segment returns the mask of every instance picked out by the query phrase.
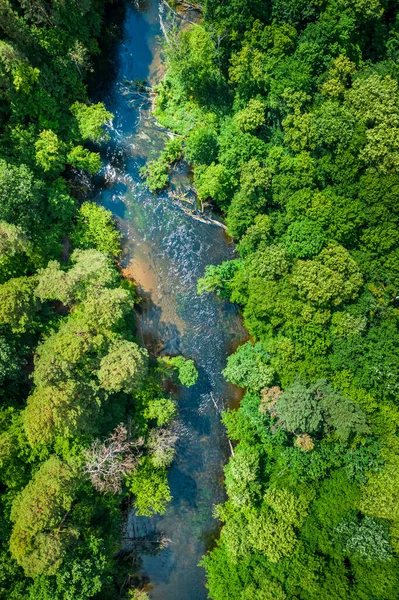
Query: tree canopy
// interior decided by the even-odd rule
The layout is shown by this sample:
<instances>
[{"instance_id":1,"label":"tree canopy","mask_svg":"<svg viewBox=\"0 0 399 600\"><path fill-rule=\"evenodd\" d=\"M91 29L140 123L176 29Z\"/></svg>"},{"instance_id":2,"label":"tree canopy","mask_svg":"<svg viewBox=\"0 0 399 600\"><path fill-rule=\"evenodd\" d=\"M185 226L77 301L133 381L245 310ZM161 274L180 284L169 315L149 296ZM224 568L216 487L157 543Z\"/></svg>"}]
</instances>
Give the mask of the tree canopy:
<instances>
[{"instance_id":1,"label":"tree canopy","mask_svg":"<svg viewBox=\"0 0 399 600\"><path fill-rule=\"evenodd\" d=\"M397 494L397 371L399 256L397 249L398 209L398 3L328 1L324 2L237 0L204 0L201 24L172 35L166 46L168 72L160 86L155 111L157 118L183 138L183 155L191 164L198 198L212 202L224 213L228 231L238 244L234 260L208 266L198 285L198 293L214 293L239 305L251 339L228 358L224 374L227 380L247 390L239 409L223 415L229 437L235 443L234 454L224 472L228 501L216 510L223 525L216 547L204 557L210 597L215 600L272 599L329 600L375 598L387 600L396 598L398 514L393 505ZM292 514L291 505L297 506L301 516Z\"/></svg>"}]
</instances>

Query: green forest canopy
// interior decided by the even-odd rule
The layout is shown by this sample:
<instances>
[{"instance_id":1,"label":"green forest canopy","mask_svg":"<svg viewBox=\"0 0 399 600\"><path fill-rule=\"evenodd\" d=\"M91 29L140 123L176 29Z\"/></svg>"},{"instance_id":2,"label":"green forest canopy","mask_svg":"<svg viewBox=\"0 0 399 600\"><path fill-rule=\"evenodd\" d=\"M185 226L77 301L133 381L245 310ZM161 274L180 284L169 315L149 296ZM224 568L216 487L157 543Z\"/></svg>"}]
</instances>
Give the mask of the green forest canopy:
<instances>
[{"instance_id":1,"label":"green forest canopy","mask_svg":"<svg viewBox=\"0 0 399 600\"><path fill-rule=\"evenodd\" d=\"M398 442L399 342L399 228L399 27L398 4L395 0L283 0L204 0L204 21L174 36L166 47L167 75L159 87L155 114L162 123L183 137L183 155L192 165L198 198L212 201L225 214L229 233L237 242L237 259L208 267L198 286L199 293L213 292L240 305L251 340L228 359L224 377L248 390L239 409L223 415L229 437L238 443L224 473L229 500L216 509L223 526L217 546L204 558L210 596L215 600L322 600L395 600L399 583L399 446ZM147 171L154 189L166 183L151 180L155 166Z\"/></svg>"},{"instance_id":2,"label":"green forest canopy","mask_svg":"<svg viewBox=\"0 0 399 600\"><path fill-rule=\"evenodd\" d=\"M97 145L107 137L105 126L112 116L101 103L89 103L86 81L103 35L104 0L55 0L51 2L23 0L0 0L0 463L0 598L6 600L83 600L87 598L146 598L146 594L132 590L130 564L116 561L122 522L121 501L130 493L138 514L162 513L171 497L166 470L174 458L176 402L162 387L163 379L173 376L186 385L194 385L197 375L194 364L180 356L153 362L135 338L133 307L137 300L134 284L121 278L116 262L121 253L120 238L110 212L92 203L78 201L73 192L73 170L94 174L102 167Z\"/></svg>"}]
</instances>

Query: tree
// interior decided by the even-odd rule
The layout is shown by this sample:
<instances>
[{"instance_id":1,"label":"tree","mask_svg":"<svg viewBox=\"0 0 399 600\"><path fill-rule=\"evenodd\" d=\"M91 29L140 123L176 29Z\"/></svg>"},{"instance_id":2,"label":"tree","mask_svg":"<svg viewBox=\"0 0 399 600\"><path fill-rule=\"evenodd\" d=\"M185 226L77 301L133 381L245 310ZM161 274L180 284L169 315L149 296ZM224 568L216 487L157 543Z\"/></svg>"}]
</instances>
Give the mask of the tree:
<instances>
[{"instance_id":1,"label":"tree","mask_svg":"<svg viewBox=\"0 0 399 600\"><path fill-rule=\"evenodd\" d=\"M166 367L166 373L170 375L170 371L176 370L178 379L181 385L188 387L195 385L198 379L198 372L192 359L186 359L182 355L173 357L165 356L158 359L162 371Z\"/></svg>"},{"instance_id":2,"label":"tree","mask_svg":"<svg viewBox=\"0 0 399 600\"><path fill-rule=\"evenodd\" d=\"M35 578L29 589L29 600L88 600L93 594L101 592L102 588L107 586L109 571L108 548L102 539L90 533L84 541L77 547L69 549L55 576L51 577L41 576Z\"/></svg>"},{"instance_id":3,"label":"tree","mask_svg":"<svg viewBox=\"0 0 399 600\"><path fill-rule=\"evenodd\" d=\"M20 226L25 232L31 232L42 224L46 211L44 191L42 183L34 178L33 174L26 165L15 166L0 159L0 219L14 225Z\"/></svg>"},{"instance_id":4,"label":"tree","mask_svg":"<svg viewBox=\"0 0 399 600\"><path fill-rule=\"evenodd\" d=\"M384 527L383 523L376 520L366 515L359 524L355 519L341 523L335 530L343 544L346 552L350 555L357 555L369 561L377 560L382 561L391 559L392 554L387 527Z\"/></svg>"},{"instance_id":5,"label":"tree","mask_svg":"<svg viewBox=\"0 0 399 600\"><path fill-rule=\"evenodd\" d=\"M298 431L311 434L316 432L320 429L323 419L322 412L316 397L310 388L305 384L297 380L288 388L284 392L278 399L274 406L274 410L281 421L285 429L292 431Z\"/></svg>"},{"instance_id":6,"label":"tree","mask_svg":"<svg viewBox=\"0 0 399 600\"><path fill-rule=\"evenodd\" d=\"M0 254L4 256L26 253L29 249L30 245L27 237L22 228L11 224L4 221L0 221Z\"/></svg>"},{"instance_id":7,"label":"tree","mask_svg":"<svg viewBox=\"0 0 399 600\"><path fill-rule=\"evenodd\" d=\"M335 97L342 95L349 86L352 78L356 71L356 65L345 56L341 55L334 60L333 65L329 70L327 79L322 85L321 90L324 95Z\"/></svg>"},{"instance_id":8,"label":"tree","mask_svg":"<svg viewBox=\"0 0 399 600\"><path fill-rule=\"evenodd\" d=\"M241 239L238 248L239 254L244 258L255 252L262 247L270 245L272 239L271 234L272 225L270 217L267 215L259 215L255 217L254 224L248 228L245 234Z\"/></svg>"},{"instance_id":9,"label":"tree","mask_svg":"<svg viewBox=\"0 0 399 600\"><path fill-rule=\"evenodd\" d=\"M206 267L204 277L198 280L197 289L197 293L201 295L208 292L215 292L218 296L230 298L231 290L231 283L236 272L241 268L242 264L240 260L236 260L232 261L226 261L219 265L209 265Z\"/></svg>"},{"instance_id":10,"label":"tree","mask_svg":"<svg viewBox=\"0 0 399 600\"><path fill-rule=\"evenodd\" d=\"M348 398L339 393L330 385L326 381L320 380L310 386L305 382L297 380L283 392L273 405L273 410L281 422L282 426L287 430L305 433L317 433L324 427L328 432L328 427L332 427L340 439L346 442L351 434L364 435L370 432L366 420L366 416L362 409Z\"/></svg>"},{"instance_id":11,"label":"tree","mask_svg":"<svg viewBox=\"0 0 399 600\"><path fill-rule=\"evenodd\" d=\"M263 349L260 343L253 345L252 342L247 342L238 348L235 354L228 357L227 366L224 370L223 374L227 380L239 386L247 388L251 391L257 391L271 384L276 373L269 363L269 356Z\"/></svg>"},{"instance_id":12,"label":"tree","mask_svg":"<svg viewBox=\"0 0 399 600\"><path fill-rule=\"evenodd\" d=\"M72 166L78 169L85 170L94 175L100 170L102 165L100 153L92 152L85 148L81 145L77 145L67 152L65 161Z\"/></svg>"},{"instance_id":13,"label":"tree","mask_svg":"<svg viewBox=\"0 0 399 600\"><path fill-rule=\"evenodd\" d=\"M398 545L397 485L395 451L396 396L398 391L397 344L397 293L399 280L398 225L398 84L394 64L398 57L399 23L395 9L390 12L378 1L308 3L302 0L259 2L205 0L203 25L213 44L212 65L201 64L210 79L217 64L226 89L222 99L219 86L206 93L194 89L198 68L187 75L192 49L179 53L171 40L169 71L157 103L157 118L194 147L194 180L199 198L216 203L226 217L227 230L238 242L239 260L208 267L197 288L202 293L212 291L239 304L252 340L229 359L225 373L230 381L250 388L238 409L223 416L230 437L237 442L225 474L229 501L218 511L224 521L219 542L205 560L210 596L216 599L281 598L304 600L339 600L343 598L397 598L397 558L387 545L388 528L394 551ZM292 514L289 496L293 490L309 504L308 516L284 521L283 513ZM285 494L275 505L261 498L272 489ZM342 523L346 528L341 539L336 530ZM275 511L278 503L285 506L281 515ZM191 87L179 74L191 77Z\"/></svg>"},{"instance_id":14,"label":"tree","mask_svg":"<svg viewBox=\"0 0 399 600\"><path fill-rule=\"evenodd\" d=\"M218 149L218 140L214 130L209 126L203 126L205 127L193 129L187 138L184 151L188 161L194 164L210 165L217 159Z\"/></svg>"},{"instance_id":15,"label":"tree","mask_svg":"<svg viewBox=\"0 0 399 600\"><path fill-rule=\"evenodd\" d=\"M254 99L250 99L246 107L237 113L234 117L242 131L246 132L250 132L260 128L265 122L265 105L262 100Z\"/></svg>"},{"instance_id":16,"label":"tree","mask_svg":"<svg viewBox=\"0 0 399 600\"><path fill-rule=\"evenodd\" d=\"M356 298L363 283L363 279L357 264L342 246L330 245L321 251L319 255L312 261L306 261L298 260L294 268L291 279L292 284L298 289L298 293L307 301L321 306L338 305L345 301L352 300Z\"/></svg>"},{"instance_id":17,"label":"tree","mask_svg":"<svg viewBox=\"0 0 399 600\"><path fill-rule=\"evenodd\" d=\"M304 498L296 497L293 493L286 489L280 490L269 488L264 497L264 501L263 510L258 514L253 512L250 517L248 524L248 530L250 538L250 543L254 544L254 548L266 554L268 558L272 563L276 563L283 557L292 554L294 548L297 541L294 528L300 526L307 513L307 502ZM257 528L259 532L257 536Z\"/></svg>"},{"instance_id":18,"label":"tree","mask_svg":"<svg viewBox=\"0 0 399 600\"><path fill-rule=\"evenodd\" d=\"M39 305L37 300L34 295L34 291L36 284L36 279L33 277L21 277L19 278L11 279L0 285L0 324L8 326L13 333L21 333L29 329L35 327L35 321Z\"/></svg>"},{"instance_id":19,"label":"tree","mask_svg":"<svg viewBox=\"0 0 399 600\"><path fill-rule=\"evenodd\" d=\"M65 439L83 432L89 432L94 428L92 419L98 411L98 407L95 395L91 388L78 383L72 380L68 380L63 384L57 386L38 387L28 398L27 405L23 413L24 428L29 442L33 447L42 445L49 446L58 436Z\"/></svg>"},{"instance_id":20,"label":"tree","mask_svg":"<svg viewBox=\"0 0 399 600\"><path fill-rule=\"evenodd\" d=\"M147 372L148 353L144 348L140 348L136 343L121 339L117 339L111 343L107 354L102 359L97 374L101 387L106 390L113 393L123 391L127 393L131 393L141 386Z\"/></svg>"},{"instance_id":21,"label":"tree","mask_svg":"<svg viewBox=\"0 0 399 600\"><path fill-rule=\"evenodd\" d=\"M111 212L102 207L90 202L84 202L79 210L77 221L72 234L72 240L75 245L82 249L86 249L93 248L103 253L116 257L120 255L120 235L115 227L114 220Z\"/></svg>"},{"instance_id":22,"label":"tree","mask_svg":"<svg viewBox=\"0 0 399 600\"><path fill-rule=\"evenodd\" d=\"M135 495L134 505L139 515L146 516L150 516L155 513L164 514L167 504L172 498L167 481L167 471L163 468L154 468L149 457L144 457L141 462L138 468L127 481L129 489Z\"/></svg>"},{"instance_id":23,"label":"tree","mask_svg":"<svg viewBox=\"0 0 399 600\"><path fill-rule=\"evenodd\" d=\"M370 431L364 411L357 405L324 382L317 382L317 393L321 407L324 412L326 422L335 429L337 435L342 441L347 441L352 433L359 435L367 435Z\"/></svg>"},{"instance_id":24,"label":"tree","mask_svg":"<svg viewBox=\"0 0 399 600\"><path fill-rule=\"evenodd\" d=\"M97 439L85 453L85 472L89 477L92 484L96 490L107 493L118 494L122 493L122 483L126 475L130 474L137 468L141 454L142 439L134 440L129 439L126 427L121 423L103 443Z\"/></svg>"},{"instance_id":25,"label":"tree","mask_svg":"<svg viewBox=\"0 0 399 600\"><path fill-rule=\"evenodd\" d=\"M369 77L355 80L351 89L347 93L347 101L356 116L366 127L366 136L367 142L361 152L360 158L367 164L371 172L378 172L385 173L398 170L399 164L398 147L396 141L396 132L399 126L399 105L396 99L398 87L397 82L388 75L382 77L373 72Z\"/></svg>"},{"instance_id":26,"label":"tree","mask_svg":"<svg viewBox=\"0 0 399 600\"><path fill-rule=\"evenodd\" d=\"M129 593L128 591L130 600L149 600L149 596L148 595L145 591L135 589L137 590L130 590Z\"/></svg>"},{"instance_id":27,"label":"tree","mask_svg":"<svg viewBox=\"0 0 399 600\"><path fill-rule=\"evenodd\" d=\"M158 426L162 426L167 424L175 417L177 413L177 409L175 403L171 399L167 398L157 398L150 400L148 405L143 414L145 418L150 420L155 418Z\"/></svg>"},{"instance_id":28,"label":"tree","mask_svg":"<svg viewBox=\"0 0 399 600\"><path fill-rule=\"evenodd\" d=\"M119 585L113 576L118 569L115 551L121 526L120 499L97 492L84 472L84 453L98 436L106 440L133 400L131 394L119 393L108 406L103 405L110 394L99 385L97 373L112 344L122 339L131 340L134 284L120 277L114 260L120 255L119 235L109 211L85 202L79 211L81 187L73 172L80 168L94 174L101 166L101 155L91 147L107 139L105 126L112 117L102 103L88 105L87 76L101 36L104 1L0 0L0 258L0 472L2 533L0 547L0 597L9 600L84 600L100 594L114 596ZM145 406L137 402L134 407L132 428L149 437L155 422L148 423L143 414ZM151 465L167 466L170 454L163 444L163 454L153 447L146 449ZM144 350L140 357L145 364L147 356Z\"/></svg>"},{"instance_id":29,"label":"tree","mask_svg":"<svg viewBox=\"0 0 399 600\"><path fill-rule=\"evenodd\" d=\"M21 373L21 368L24 364L24 360L19 355L15 345L12 340L10 340L5 337L0 337L0 384L3 388L8 381L13 382L13 386L20 379Z\"/></svg>"},{"instance_id":30,"label":"tree","mask_svg":"<svg viewBox=\"0 0 399 600\"><path fill-rule=\"evenodd\" d=\"M70 108L71 112L74 116L77 122L80 135L83 140L90 140L96 142L100 142L107 139L108 135L104 131L104 125L108 123L114 116L108 111L102 103L98 103L90 106L76 101Z\"/></svg>"},{"instance_id":31,"label":"tree","mask_svg":"<svg viewBox=\"0 0 399 600\"><path fill-rule=\"evenodd\" d=\"M179 437L179 431L176 422L172 422L167 428L163 427L158 429L151 430L147 442L147 446L152 464L156 468L166 468L172 463L175 455L175 447Z\"/></svg>"},{"instance_id":32,"label":"tree","mask_svg":"<svg viewBox=\"0 0 399 600\"><path fill-rule=\"evenodd\" d=\"M211 163L209 166L201 165L196 167L194 171L194 182L199 200L206 200L210 198L214 199L220 207L224 207L234 184L230 175L222 164Z\"/></svg>"},{"instance_id":33,"label":"tree","mask_svg":"<svg viewBox=\"0 0 399 600\"><path fill-rule=\"evenodd\" d=\"M168 59L170 64L170 68L174 70L187 93L201 99L206 100L210 94L214 93L220 84L221 80L216 61L216 49L209 33L204 27L197 25L185 31L182 31L177 39L173 39L173 45L169 46Z\"/></svg>"},{"instance_id":34,"label":"tree","mask_svg":"<svg viewBox=\"0 0 399 600\"><path fill-rule=\"evenodd\" d=\"M169 181L169 175L168 175L170 167L173 163L180 159L182 152L182 141L177 138L171 138L166 144L164 149L156 160L150 162L140 169L140 176L146 179L146 184L153 193L159 191L168 185Z\"/></svg>"},{"instance_id":35,"label":"tree","mask_svg":"<svg viewBox=\"0 0 399 600\"><path fill-rule=\"evenodd\" d=\"M92 289L83 303L79 305L74 314L78 326L78 322L85 329L98 331L115 330L120 330L125 323L125 319L133 309L135 303L135 299L132 295L131 291L118 288L110 289L108 288Z\"/></svg>"},{"instance_id":36,"label":"tree","mask_svg":"<svg viewBox=\"0 0 399 600\"><path fill-rule=\"evenodd\" d=\"M75 264L67 271L62 270L59 261L50 261L45 269L40 269L38 273L38 284L36 290L36 294L42 301L47 300L59 300L65 304L68 305L78 301L84 300L89 294L108 286L112 286L116 281L116 273L107 256L97 250L84 250L76 249L71 256L71 261Z\"/></svg>"},{"instance_id":37,"label":"tree","mask_svg":"<svg viewBox=\"0 0 399 600\"><path fill-rule=\"evenodd\" d=\"M367 483L363 488L359 504L359 507L362 512L372 517L379 519L386 519L396 524L399 520L399 508L397 500L399 493L398 457L387 452L387 458L386 463L382 469L378 472L370 473Z\"/></svg>"},{"instance_id":38,"label":"tree","mask_svg":"<svg viewBox=\"0 0 399 600\"><path fill-rule=\"evenodd\" d=\"M66 147L64 143L58 138L57 134L50 130L43 130L39 135L38 139L35 144L36 156L36 163L42 168L45 173L49 172L59 174L63 169L65 162L65 155Z\"/></svg>"},{"instance_id":39,"label":"tree","mask_svg":"<svg viewBox=\"0 0 399 600\"><path fill-rule=\"evenodd\" d=\"M43 573L49 575L54 574L62 562L65 550L67 546L76 534L68 524L67 517L72 505L75 476L73 470L56 456L51 456L41 467L34 477L13 503L11 511L11 519L14 525L10 540L10 549L13 556L20 566L22 566L27 576L34 577Z\"/></svg>"},{"instance_id":40,"label":"tree","mask_svg":"<svg viewBox=\"0 0 399 600\"><path fill-rule=\"evenodd\" d=\"M259 454L256 449L241 444L225 468L225 483L227 493L232 503L238 507L249 506L254 505L259 498L261 490L260 477L259 468L260 470L260 463Z\"/></svg>"},{"instance_id":41,"label":"tree","mask_svg":"<svg viewBox=\"0 0 399 600\"><path fill-rule=\"evenodd\" d=\"M38 346L36 350L33 379L37 388L64 386L69 380L88 380L91 366L87 357L95 355L96 351L104 350L104 339L96 337L94 332L87 331L75 326L75 320L71 319L62 325L58 332L53 333Z\"/></svg>"},{"instance_id":42,"label":"tree","mask_svg":"<svg viewBox=\"0 0 399 600\"><path fill-rule=\"evenodd\" d=\"M240 169L240 187L234 196L230 205L227 216L226 221L229 233L234 237L241 238L248 228L254 224L256 216L263 211L268 203L268 192L271 182L271 174L268 168L264 167L257 158L251 158L239 165ZM251 145L250 141L244 140L244 146L248 146L247 152Z\"/></svg>"},{"instance_id":43,"label":"tree","mask_svg":"<svg viewBox=\"0 0 399 600\"><path fill-rule=\"evenodd\" d=\"M287 232L285 239L285 243L288 254L297 258L310 258L319 254L326 242L326 235L320 225L309 220L305 220L301 221L296 221L289 226Z\"/></svg>"},{"instance_id":44,"label":"tree","mask_svg":"<svg viewBox=\"0 0 399 600\"><path fill-rule=\"evenodd\" d=\"M19 227L0 220L0 282L3 283L11 277L16 277L25 274L27 263L27 254L31 249L31 245L23 230Z\"/></svg>"}]
</instances>

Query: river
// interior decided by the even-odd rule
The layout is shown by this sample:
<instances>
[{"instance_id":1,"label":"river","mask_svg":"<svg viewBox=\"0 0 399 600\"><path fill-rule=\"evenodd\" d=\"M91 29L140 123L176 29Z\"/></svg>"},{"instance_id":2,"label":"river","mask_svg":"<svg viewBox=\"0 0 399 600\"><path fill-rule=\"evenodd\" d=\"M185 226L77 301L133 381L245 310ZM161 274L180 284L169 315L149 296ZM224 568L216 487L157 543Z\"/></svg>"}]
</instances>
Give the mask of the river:
<instances>
[{"instance_id":1,"label":"river","mask_svg":"<svg viewBox=\"0 0 399 600\"><path fill-rule=\"evenodd\" d=\"M135 97L128 82L137 79L145 79L153 84L161 77L161 69L159 57L160 15L165 16L162 5L155 0L127 5L122 38L115 52L115 76L101 99L115 116L109 130L111 139L104 147L104 184L95 199L115 214L124 235L123 263L127 273L137 281L143 299L138 312L138 331L142 341L152 353L181 354L194 359L199 371L199 381L194 387L179 393L181 432L175 460L168 474L173 498L164 515L151 518L139 517L131 511L127 524L126 537L149 538L154 534L168 540L165 548L151 553L144 544L141 556L141 573L149 582L150 597L155 600L204 600L207 596L204 570L197 565L218 528L213 516L213 506L223 500L223 468L229 452L224 430L220 422L220 409L237 403L239 390L227 384L221 374L227 356L246 336L237 311L234 306L211 295L197 297L196 283L208 263L216 264L233 257L234 247L222 228L194 220L178 207L173 197L173 190L188 191L190 184L184 165L174 173L172 189L157 195L149 192L139 176L139 169L147 160L156 156L167 138L167 133L158 126L152 116L150 102L144 97Z\"/></svg>"}]
</instances>

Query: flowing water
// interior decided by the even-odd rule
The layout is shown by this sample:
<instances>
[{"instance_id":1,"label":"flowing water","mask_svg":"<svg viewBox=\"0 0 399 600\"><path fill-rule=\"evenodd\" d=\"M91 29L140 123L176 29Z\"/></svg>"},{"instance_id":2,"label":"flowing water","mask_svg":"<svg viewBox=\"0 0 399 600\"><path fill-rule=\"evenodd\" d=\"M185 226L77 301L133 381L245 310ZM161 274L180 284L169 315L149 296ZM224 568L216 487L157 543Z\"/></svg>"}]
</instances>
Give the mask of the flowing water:
<instances>
[{"instance_id":1,"label":"flowing water","mask_svg":"<svg viewBox=\"0 0 399 600\"><path fill-rule=\"evenodd\" d=\"M221 408L233 405L237 400L238 390L226 383L221 375L227 356L246 336L236 309L231 305L210 295L196 296L196 283L208 263L216 264L233 257L234 247L222 228L199 222L183 212L174 199L173 190L183 194L191 189L184 165L174 173L172 189L159 195L151 194L140 179L139 169L148 159L156 156L168 137L151 115L151 101L144 95L137 95L129 82L135 79L145 79L154 84L160 77L159 42L162 20L166 17L161 3L155 1L127 4L123 38L116 51L116 73L103 100L114 116L110 132L111 139L104 149L104 184L96 200L112 211L118 220L125 237L124 262L126 273L136 280L143 298L138 315L138 329L144 343L152 353L181 354L194 359L199 371L199 379L196 385L179 393L181 432L176 458L169 472L169 478L173 499L164 515L152 518L138 517L132 510L128 519L126 536L150 540L159 535L169 541L165 547L157 552L151 552L149 544L142 546L141 563L142 575L150 581L150 598L161 600L201 600L207 598L204 570L197 566L218 527L213 515L213 505L223 501L223 467L228 457L228 447L219 412Z\"/></svg>"}]
</instances>

